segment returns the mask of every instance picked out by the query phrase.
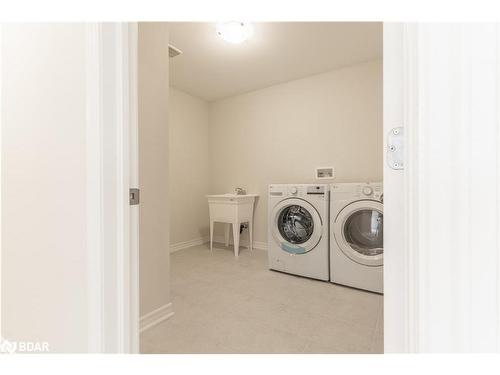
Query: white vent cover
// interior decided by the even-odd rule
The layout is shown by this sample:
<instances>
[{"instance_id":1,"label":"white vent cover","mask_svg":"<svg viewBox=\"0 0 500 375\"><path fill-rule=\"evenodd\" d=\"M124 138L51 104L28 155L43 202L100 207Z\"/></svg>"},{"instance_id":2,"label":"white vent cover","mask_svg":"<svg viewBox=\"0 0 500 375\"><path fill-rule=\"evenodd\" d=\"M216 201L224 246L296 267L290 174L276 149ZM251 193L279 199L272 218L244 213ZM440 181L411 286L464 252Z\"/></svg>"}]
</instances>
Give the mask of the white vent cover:
<instances>
[{"instance_id":1,"label":"white vent cover","mask_svg":"<svg viewBox=\"0 0 500 375\"><path fill-rule=\"evenodd\" d=\"M169 52L169 57L172 58L177 56L183 53L182 51L174 46L169 44L168 46Z\"/></svg>"}]
</instances>

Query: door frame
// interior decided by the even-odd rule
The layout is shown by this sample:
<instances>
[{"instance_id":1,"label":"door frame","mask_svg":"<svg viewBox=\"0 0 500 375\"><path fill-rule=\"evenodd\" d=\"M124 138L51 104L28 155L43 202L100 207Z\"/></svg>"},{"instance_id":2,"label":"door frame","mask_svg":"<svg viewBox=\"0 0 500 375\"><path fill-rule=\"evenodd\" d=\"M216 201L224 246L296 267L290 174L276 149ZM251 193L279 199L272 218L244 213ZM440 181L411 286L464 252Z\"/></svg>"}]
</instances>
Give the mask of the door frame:
<instances>
[{"instance_id":1,"label":"door frame","mask_svg":"<svg viewBox=\"0 0 500 375\"><path fill-rule=\"evenodd\" d=\"M129 188L138 186L137 60L137 23L93 23L86 26L87 46L86 50L87 78L87 115L88 229L87 236L88 262L89 315L88 346L89 352L108 352L139 353L138 208L130 207L128 200ZM384 152L385 265L384 270L385 297L384 302L385 352L407 352L412 350L416 328L413 324L414 292L413 264L407 250L411 240L405 233L411 234L411 228L404 215L411 201L404 195L408 187L403 172L388 169ZM408 91L402 89L411 82L409 72L405 67L411 66L412 52L404 41L404 24L390 24L384 23L384 145L389 129L395 126L403 126L411 108L405 107L403 103L408 100ZM110 204L106 198L107 172L111 172L117 200ZM113 247L106 246L110 238L114 239ZM112 81L105 81L103 77L115 77ZM0 257L0 287L1 283L1 261ZM1 328L1 309L0 305L0 332ZM107 253L111 253L111 258L106 258Z\"/></svg>"},{"instance_id":2,"label":"door frame","mask_svg":"<svg viewBox=\"0 0 500 375\"><path fill-rule=\"evenodd\" d=\"M2 66L3 46L3 27L0 22L0 340L2 339L3 327L3 310L2 303L3 299L2 294L3 288L2 283L3 277L2 272L3 268L2 259L2 249L3 239L2 235L3 221L3 210L2 206L3 200L3 184L2 180L3 172L2 144L3 144L2 132L3 128L2 121L2 105L3 101L2 96L3 91L2 88L2 75L3 70Z\"/></svg>"},{"instance_id":3,"label":"door frame","mask_svg":"<svg viewBox=\"0 0 500 375\"><path fill-rule=\"evenodd\" d=\"M129 188L138 186L138 152L137 85L137 23L93 23L86 25L87 49L86 54L87 74L87 206L88 210L87 221L89 324L89 352L124 353L139 353L138 221L138 206L129 206Z\"/></svg>"},{"instance_id":4,"label":"door frame","mask_svg":"<svg viewBox=\"0 0 500 375\"><path fill-rule=\"evenodd\" d=\"M405 24L400 23L384 23L383 28L383 143L384 221L384 353L409 352L412 345L410 344L412 332L410 325L412 321L410 311L411 291L412 291L410 270L411 266L411 261L407 253L406 234L409 230L405 214L407 208L405 171L391 169L387 162L386 147L389 132L396 127L405 127L405 119L408 108L404 108L406 75L405 63L409 64L407 46L404 39Z\"/></svg>"},{"instance_id":5,"label":"door frame","mask_svg":"<svg viewBox=\"0 0 500 375\"><path fill-rule=\"evenodd\" d=\"M420 219L418 205L430 197L420 195L416 185L419 180L418 156L414 151L429 141L419 135L417 126L422 103L418 102L418 86L430 67L419 63L419 51L420 41L415 31L416 25L411 24L384 23L383 40L384 77L383 82L384 109L383 120L384 200L384 259L384 352L418 352L422 347L420 343L423 331L432 328L431 320L422 319L421 312L426 303L421 294L432 280L429 271L419 266L422 254L419 245L419 234ZM131 165L137 172L137 89L137 78L132 67L137 58L137 24L114 24L112 31L115 54L109 58L115 62L114 70L120 74L114 91L108 93L105 86L101 86L102 91L101 101L108 94L119 98L114 109L117 123L118 149L118 162L115 166L117 179L120 183L116 190L121 198L115 213L114 222L109 224L109 232L118 234L120 247L117 256L117 272L113 273L112 268L105 268L103 284L105 291L98 296L105 295L107 282L118 279L118 287L112 289L116 301L118 330L115 335L106 330L107 324L102 325L106 338L110 337L110 342L117 344L110 351L138 352L139 322L138 309L139 301L138 296L137 217L130 214L128 203L128 189L132 180ZM396 127L403 127L405 145L404 156L405 170L389 168L386 157L386 146L389 132ZM461 305L458 313L465 316L473 310L471 306ZM103 147L103 159L110 157L108 148ZM500 52L500 26L496 41ZM104 233L108 232L107 222L103 222ZM102 299L95 304L104 308ZM100 255L103 255L104 247L100 247ZM500 305L500 294L496 302ZM112 110L105 106L104 111ZM497 334L500 343L500 330Z\"/></svg>"}]
</instances>

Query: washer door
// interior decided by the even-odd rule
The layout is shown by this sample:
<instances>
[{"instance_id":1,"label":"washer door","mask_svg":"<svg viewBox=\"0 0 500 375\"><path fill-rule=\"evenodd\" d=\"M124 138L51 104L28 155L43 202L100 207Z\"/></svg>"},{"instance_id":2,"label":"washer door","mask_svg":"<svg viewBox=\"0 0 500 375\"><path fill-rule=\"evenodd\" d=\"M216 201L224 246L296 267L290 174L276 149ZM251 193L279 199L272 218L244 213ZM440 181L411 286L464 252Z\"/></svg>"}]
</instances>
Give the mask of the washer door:
<instances>
[{"instance_id":1,"label":"washer door","mask_svg":"<svg viewBox=\"0 0 500 375\"><path fill-rule=\"evenodd\" d=\"M320 215L317 211L311 204L304 200L296 198L289 198L278 203L274 208L271 216L273 237L282 250L292 254L304 254L314 249L321 239L322 233L322 223Z\"/></svg>"},{"instance_id":2,"label":"washer door","mask_svg":"<svg viewBox=\"0 0 500 375\"><path fill-rule=\"evenodd\" d=\"M379 201L366 200L354 202L346 206L338 215L335 220L334 227L334 235L337 243L344 254L352 260L360 264L368 266L383 266L383 206Z\"/></svg>"}]
</instances>

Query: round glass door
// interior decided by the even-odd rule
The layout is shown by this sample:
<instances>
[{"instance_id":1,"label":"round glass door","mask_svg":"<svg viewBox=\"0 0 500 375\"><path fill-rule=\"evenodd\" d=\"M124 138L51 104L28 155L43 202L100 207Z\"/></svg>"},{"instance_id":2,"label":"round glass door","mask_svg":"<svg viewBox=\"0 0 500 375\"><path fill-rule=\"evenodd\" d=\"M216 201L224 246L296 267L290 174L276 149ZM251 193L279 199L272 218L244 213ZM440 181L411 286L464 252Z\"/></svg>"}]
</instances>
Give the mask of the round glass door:
<instances>
[{"instance_id":1,"label":"round glass door","mask_svg":"<svg viewBox=\"0 0 500 375\"><path fill-rule=\"evenodd\" d=\"M336 242L343 253L352 260L360 264L368 266L383 266L383 206L381 202L370 200L354 201L342 209L336 218L333 224L333 232Z\"/></svg>"},{"instance_id":2,"label":"round glass door","mask_svg":"<svg viewBox=\"0 0 500 375\"><path fill-rule=\"evenodd\" d=\"M383 253L383 214L377 210L373 209L362 209L351 214L345 222L344 227L344 236L349 245L356 251L362 255L369 256L375 256Z\"/></svg>"},{"instance_id":3,"label":"round glass door","mask_svg":"<svg viewBox=\"0 0 500 375\"><path fill-rule=\"evenodd\" d=\"M311 214L304 207L297 205L291 205L284 208L279 215L278 220L278 229L282 237L287 241L293 244L302 244L308 241L312 236L314 229L314 222Z\"/></svg>"},{"instance_id":4,"label":"round glass door","mask_svg":"<svg viewBox=\"0 0 500 375\"><path fill-rule=\"evenodd\" d=\"M321 239L323 230L323 223L316 209L308 202L299 198L288 198L281 201L274 207L271 215L271 219L274 224L272 226L272 235L278 246L283 250L291 254L304 254L314 249Z\"/></svg>"}]
</instances>

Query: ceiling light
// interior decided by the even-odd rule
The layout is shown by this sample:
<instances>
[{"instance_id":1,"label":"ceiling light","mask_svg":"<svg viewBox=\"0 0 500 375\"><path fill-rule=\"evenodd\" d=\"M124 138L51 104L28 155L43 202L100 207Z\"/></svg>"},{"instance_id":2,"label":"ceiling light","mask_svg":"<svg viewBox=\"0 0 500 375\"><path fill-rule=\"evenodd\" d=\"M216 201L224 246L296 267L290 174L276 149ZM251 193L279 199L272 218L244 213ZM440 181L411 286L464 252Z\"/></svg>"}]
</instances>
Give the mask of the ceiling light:
<instances>
[{"instance_id":1,"label":"ceiling light","mask_svg":"<svg viewBox=\"0 0 500 375\"><path fill-rule=\"evenodd\" d=\"M234 44L238 44L243 42L249 38L253 33L253 28L251 24L242 22L232 21L230 22L218 23L216 27L216 32L220 37L226 41Z\"/></svg>"}]
</instances>

